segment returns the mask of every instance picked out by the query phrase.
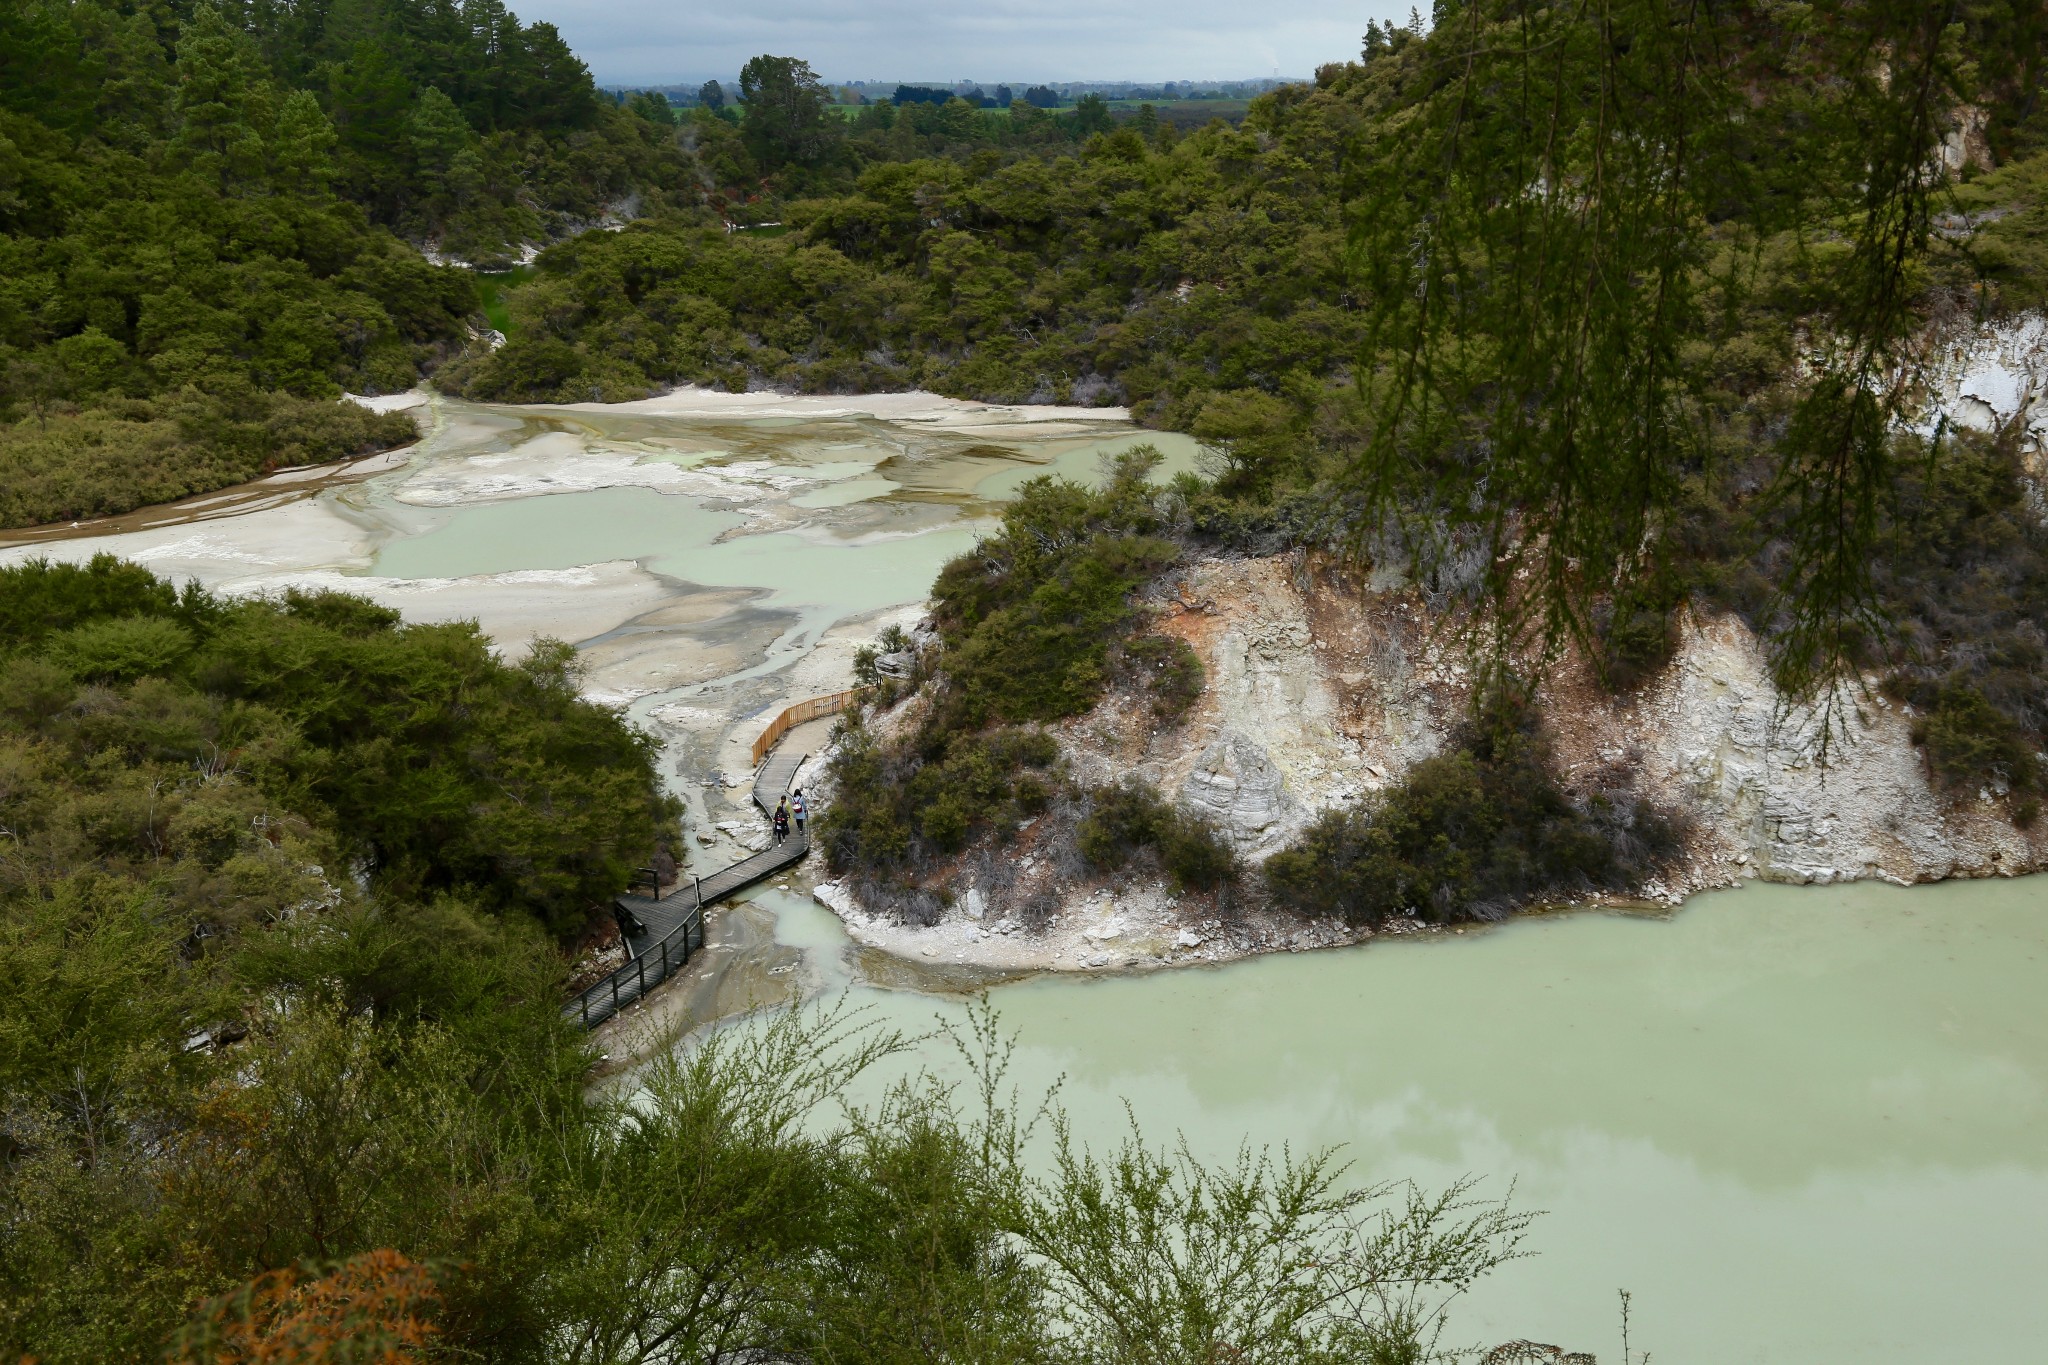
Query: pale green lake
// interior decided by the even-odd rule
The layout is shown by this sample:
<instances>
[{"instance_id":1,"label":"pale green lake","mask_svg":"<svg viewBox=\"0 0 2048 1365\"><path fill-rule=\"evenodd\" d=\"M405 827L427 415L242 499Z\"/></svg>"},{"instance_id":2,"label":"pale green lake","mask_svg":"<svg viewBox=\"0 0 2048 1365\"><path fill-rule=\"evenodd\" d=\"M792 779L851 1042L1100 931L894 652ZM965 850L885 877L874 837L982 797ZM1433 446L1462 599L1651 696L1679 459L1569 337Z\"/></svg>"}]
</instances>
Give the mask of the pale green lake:
<instances>
[{"instance_id":1,"label":"pale green lake","mask_svg":"<svg viewBox=\"0 0 2048 1365\"><path fill-rule=\"evenodd\" d=\"M550 412L542 426L577 431L600 448L642 450L644 459L714 470L735 456L774 461L767 471L826 480L788 500L813 516L792 530L748 530L748 517L721 504L641 487L606 487L415 511L377 500L388 533L367 572L374 578L450 578L631 560L669 579L705 587L763 589L760 608L793 610L810 633L844 618L922 597L942 563L970 548L992 514L1031 478L1046 475L1094 482L1105 458L1144 442L1163 454L1156 479L1196 469L1199 449L1189 437L1097 422L1089 435L1044 435L1022 424L996 437L951 436L860 420L711 422L577 413L574 421ZM691 448L684 457L643 453L665 439Z\"/></svg>"},{"instance_id":2,"label":"pale green lake","mask_svg":"<svg viewBox=\"0 0 2048 1365\"><path fill-rule=\"evenodd\" d=\"M996 988L990 998L1020 1042L1017 1077L1028 1095L1064 1076L1063 1102L1081 1136L1108 1143L1123 1133L1127 1103L1149 1136L1220 1158L1243 1142L1342 1147L1360 1181L1408 1178L1436 1187L1469 1173L1544 1214L1528 1242L1538 1255L1502 1269L1456 1316L1453 1340L1480 1345L1523 1336L1619 1360L1617 1288L1634 1294L1633 1344L1663 1365L1862 1365L2035 1359L2048 1330L2048 878L1922 886L1751 887L1699 897L1667 919L1588 913L1525 919L1485 932L1111 978L1042 977ZM837 920L807 900L769 892L784 942L810 950L826 981L908 1031L961 1014L961 1001L857 984L839 963ZM936 1048L927 1055L943 1075L959 1072Z\"/></svg>"}]
</instances>

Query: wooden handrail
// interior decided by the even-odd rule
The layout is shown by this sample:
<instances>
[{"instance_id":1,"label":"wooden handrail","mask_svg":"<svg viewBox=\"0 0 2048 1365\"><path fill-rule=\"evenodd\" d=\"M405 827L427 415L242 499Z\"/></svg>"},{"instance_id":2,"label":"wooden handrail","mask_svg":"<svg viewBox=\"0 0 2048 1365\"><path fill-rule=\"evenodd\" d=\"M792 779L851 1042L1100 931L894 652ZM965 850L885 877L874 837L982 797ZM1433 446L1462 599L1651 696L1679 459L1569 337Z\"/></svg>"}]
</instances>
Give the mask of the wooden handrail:
<instances>
[{"instance_id":1,"label":"wooden handrail","mask_svg":"<svg viewBox=\"0 0 2048 1365\"><path fill-rule=\"evenodd\" d=\"M845 710L857 693L853 689L812 698L787 707L775 718L753 744L751 759L757 768L774 745L794 726Z\"/></svg>"},{"instance_id":2,"label":"wooden handrail","mask_svg":"<svg viewBox=\"0 0 2048 1365\"><path fill-rule=\"evenodd\" d=\"M654 943L643 946L624 963L577 995L565 1008L565 1013L587 1029L596 1027L638 1001L684 966L705 943L705 909L801 860L810 849L806 832L797 829L785 840L712 874L708 893L703 876L693 876L687 885L678 885L665 901L687 896L690 902L679 925ZM792 726L843 710L855 694L847 691L799 702L780 713L754 748L756 772L753 801L765 818L806 756L799 754L793 767L776 773L775 790L763 789L770 776L760 763Z\"/></svg>"}]
</instances>

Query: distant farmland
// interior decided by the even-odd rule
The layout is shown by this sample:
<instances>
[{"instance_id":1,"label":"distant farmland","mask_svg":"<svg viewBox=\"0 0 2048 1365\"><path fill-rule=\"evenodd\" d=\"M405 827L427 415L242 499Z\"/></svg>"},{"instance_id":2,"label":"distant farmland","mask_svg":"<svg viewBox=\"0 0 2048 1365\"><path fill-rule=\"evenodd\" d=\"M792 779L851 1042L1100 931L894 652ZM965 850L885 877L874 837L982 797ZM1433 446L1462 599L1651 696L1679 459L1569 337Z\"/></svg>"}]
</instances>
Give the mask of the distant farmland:
<instances>
[{"instance_id":1,"label":"distant farmland","mask_svg":"<svg viewBox=\"0 0 2048 1365\"><path fill-rule=\"evenodd\" d=\"M1217 117L1233 125L1243 121L1251 101L1245 99L1164 101L1152 103L1157 117L1183 130L1203 126ZM1113 113L1120 118L1134 115L1145 101L1127 100L1113 100L1108 102Z\"/></svg>"},{"instance_id":2,"label":"distant farmland","mask_svg":"<svg viewBox=\"0 0 2048 1365\"><path fill-rule=\"evenodd\" d=\"M1234 125L1242 121L1249 107L1249 99L1218 99L1214 100L1184 100L1151 102L1158 118L1184 131L1206 125L1210 120L1219 118ZM1135 116L1145 100L1108 100L1108 106L1119 121ZM859 113L859 105L834 104L829 106L839 116L850 119ZM1073 104L1066 104L1045 112L1056 115L1072 113ZM982 111L986 114L1007 116L1007 109L990 108Z\"/></svg>"}]
</instances>

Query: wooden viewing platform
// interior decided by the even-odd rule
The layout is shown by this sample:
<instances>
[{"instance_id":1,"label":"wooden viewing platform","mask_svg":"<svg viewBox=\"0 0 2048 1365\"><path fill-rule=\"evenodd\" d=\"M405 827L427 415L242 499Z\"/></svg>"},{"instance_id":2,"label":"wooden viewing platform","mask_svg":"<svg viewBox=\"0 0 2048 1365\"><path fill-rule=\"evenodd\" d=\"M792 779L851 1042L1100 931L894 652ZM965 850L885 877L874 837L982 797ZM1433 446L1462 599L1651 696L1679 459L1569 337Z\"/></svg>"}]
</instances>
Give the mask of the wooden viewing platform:
<instances>
[{"instance_id":1,"label":"wooden viewing platform","mask_svg":"<svg viewBox=\"0 0 2048 1365\"><path fill-rule=\"evenodd\" d=\"M640 929L625 938L630 960L571 999L564 1011L587 1028L595 1028L642 998L679 970L704 944L704 909L801 861L809 851L808 835L793 828L782 842L702 878L686 879L667 895L656 898L624 893L614 901ZM773 750L771 746L788 730L787 717L813 702L784 710L757 749L757 768L751 793L754 804L771 820L775 804L786 794L808 752ZM838 710L841 703L814 712L821 716ZM763 747L768 749L765 763L758 756Z\"/></svg>"}]
</instances>

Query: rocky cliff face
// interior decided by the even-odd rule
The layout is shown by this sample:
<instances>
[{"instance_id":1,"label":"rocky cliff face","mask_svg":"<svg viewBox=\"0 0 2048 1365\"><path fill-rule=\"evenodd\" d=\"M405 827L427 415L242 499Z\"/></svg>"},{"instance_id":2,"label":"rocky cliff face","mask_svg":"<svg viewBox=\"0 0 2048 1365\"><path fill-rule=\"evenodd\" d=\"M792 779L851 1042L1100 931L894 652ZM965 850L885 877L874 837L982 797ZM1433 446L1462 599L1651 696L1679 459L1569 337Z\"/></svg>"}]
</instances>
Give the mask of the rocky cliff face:
<instances>
[{"instance_id":1,"label":"rocky cliff face","mask_svg":"<svg viewBox=\"0 0 2048 1365\"><path fill-rule=\"evenodd\" d=\"M1996 323L1955 329L1932 338L1933 358L1923 421L1929 429L1944 416L1950 423L1992 432L2016 421L2020 427L2021 446L2037 478L2042 475L2042 455L2048 447L2048 316L2029 314Z\"/></svg>"},{"instance_id":2,"label":"rocky cliff face","mask_svg":"<svg viewBox=\"0 0 2048 1365\"><path fill-rule=\"evenodd\" d=\"M1178 728L1155 730L1141 699L1111 695L1095 711L1056 729L1078 778L1096 785L1133 772L1215 822L1254 862L1284 846L1319 813L1383 785L1412 762L1437 750L1464 696L1463 673L1424 640L1411 604L1393 596L1351 595L1341 603L1310 587L1312 572L1301 555L1261 559L1211 559L1188 564L1164 585L1158 629L1187 641L1204 665L1204 696Z\"/></svg>"},{"instance_id":3,"label":"rocky cliff face","mask_svg":"<svg viewBox=\"0 0 2048 1365\"><path fill-rule=\"evenodd\" d=\"M1794 883L1878 877L1897 882L2030 872L2048 866L2048 820L2016 830L1998 793L1946 797L1931 786L1905 708L1872 691L1844 691L1833 708L1790 705L1771 683L1761 648L1739 618L1689 623L1674 662L1634 696L1610 697L1568 659L1536 696L1567 788L1623 767L1645 795L1692 817L1687 858L1643 895L1672 905L1691 892L1755 877ZM1180 725L1159 728L1146 696L1112 692L1092 711L1052 729L1077 781L1098 786L1135 774L1215 823L1252 865L1287 845L1320 813L1386 785L1441 746L1469 705L1471 684L1459 642L1406 591L1380 591L1299 556L1193 561L1160 586L1156 628L1187 640L1205 665L1205 694ZM898 923L861 905L850 886L828 883L815 890L861 944L982 971L1123 968L1202 962L1358 941L1370 932L1253 909L1225 913L1207 898L1175 896L1163 881L1105 884L1053 874L1058 855L1041 846L1044 822L1031 821L1006 854L1013 871L996 892L980 886L970 858L952 881L953 909L928 929ZM1027 891L1057 896L1060 907L1027 932L1011 913ZM1381 932L1413 931L1399 920Z\"/></svg>"},{"instance_id":4,"label":"rocky cliff face","mask_svg":"<svg viewBox=\"0 0 2048 1365\"><path fill-rule=\"evenodd\" d=\"M1689 622L1673 664L1634 697L1610 698L1568 659L1539 696L1566 780L1620 762L1647 794L1695 817L1694 860L1663 892L1666 896L1747 876L1802 882L1877 877L1903 882L2040 869L2048 860L2048 820L2029 832L2014 828L2001 792L1966 793L1959 799L1936 791L1911 737L1911 712L1869 688L1844 690L1825 705L1795 705L1773 687L1759 643L1738 618ZM1187 565L1165 589L1160 629L1187 639L1205 665L1207 693L1182 728L1159 735L1130 701L1114 698L1061 731L1079 776L1103 782L1133 770L1218 824L1253 862L1283 846L1320 812L1382 785L1439 746L1470 698L1460 649L1411 593L1347 581L1298 555L1268 560L1206 560ZM1922 421L1989 431L2014 428L2036 479L2048 479L2048 317L2031 316L1935 332ZM2029 493L2045 520L2048 510L2038 483Z\"/></svg>"},{"instance_id":5,"label":"rocky cliff face","mask_svg":"<svg viewBox=\"0 0 2048 1365\"><path fill-rule=\"evenodd\" d=\"M2048 830L2016 830L1999 793L1987 791L1956 800L1935 791L1910 736L1912 715L1874 690L1844 689L1829 706L1793 705L1772 686L1760 647L1738 618L1689 623L1674 663L1634 697L1608 697L1568 660L1538 696L1566 784L1618 763L1633 773L1644 793L1694 816L1693 859L1661 892L1668 896L1749 876L1799 882L1881 877L1900 883L2043 867ZM1159 627L1189 641L1205 664L1206 695L1180 728L1155 734L1134 702L1116 697L1058 732L1079 777L1099 783L1133 770L1215 822L1253 862L1282 847L1321 811L1384 785L1439 745L1470 699L1458 644L1405 593L1374 591L1295 558L1198 561L1181 572Z\"/></svg>"},{"instance_id":6,"label":"rocky cliff face","mask_svg":"<svg viewBox=\"0 0 2048 1365\"><path fill-rule=\"evenodd\" d=\"M1911 712L1875 691L1844 688L1829 705L1792 705L1772 685L1759 644L1738 619L1691 624L1674 664L1636 700L1599 703L1568 679L1561 681L1545 715L1577 763L1622 749L1645 791L1695 816L1698 827L1690 879L1695 887L1750 874L1777 881L1818 882L1877 877L1901 883L2038 869L2048 851L2043 829L2026 832L2013 827L2002 794L1986 791L1955 799L1936 792L1911 737Z\"/></svg>"}]
</instances>

